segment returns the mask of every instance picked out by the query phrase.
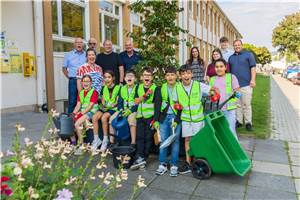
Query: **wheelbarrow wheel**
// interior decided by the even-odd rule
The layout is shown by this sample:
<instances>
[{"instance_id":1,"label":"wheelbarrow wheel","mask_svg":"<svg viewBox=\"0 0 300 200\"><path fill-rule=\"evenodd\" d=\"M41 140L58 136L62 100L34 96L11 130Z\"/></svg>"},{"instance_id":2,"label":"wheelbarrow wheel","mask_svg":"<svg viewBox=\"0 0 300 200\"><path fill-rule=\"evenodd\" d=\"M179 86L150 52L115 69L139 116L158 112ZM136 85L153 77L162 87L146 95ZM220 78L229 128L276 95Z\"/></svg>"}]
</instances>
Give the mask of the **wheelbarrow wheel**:
<instances>
[{"instance_id":1,"label":"wheelbarrow wheel","mask_svg":"<svg viewBox=\"0 0 300 200\"><path fill-rule=\"evenodd\" d=\"M211 175L212 172L210 167L207 161L203 159L198 159L194 161L193 160L192 167L192 173L195 178L203 180L201 179L208 179Z\"/></svg>"}]
</instances>

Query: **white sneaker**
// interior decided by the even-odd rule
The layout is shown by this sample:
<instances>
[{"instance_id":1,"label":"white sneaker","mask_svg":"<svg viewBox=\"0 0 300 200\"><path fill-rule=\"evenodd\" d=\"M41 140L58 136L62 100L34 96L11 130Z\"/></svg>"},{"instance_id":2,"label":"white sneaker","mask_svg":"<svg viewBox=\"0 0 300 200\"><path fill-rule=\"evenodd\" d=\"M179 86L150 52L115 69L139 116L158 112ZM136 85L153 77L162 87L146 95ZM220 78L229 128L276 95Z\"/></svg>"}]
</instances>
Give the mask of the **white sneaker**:
<instances>
[{"instance_id":1,"label":"white sneaker","mask_svg":"<svg viewBox=\"0 0 300 200\"><path fill-rule=\"evenodd\" d=\"M178 167L176 166L171 166L170 171L170 175L171 177L175 177L178 176Z\"/></svg>"},{"instance_id":2,"label":"white sneaker","mask_svg":"<svg viewBox=\"0 0 300 200\"><path fill-rule=\"evenodd\" d=\"M163 175L166 171L167 173L167 167L163 165L159 165L158 169L156 171L156 175Z\"/></svg>"},{"instance_id":3,"label":"white sneaker","mask_svg":"<svg viewBox=\"0 0 300 200\"><path fill-rule=\"evenodd\" d=\"M101 145L102 141L98 138L99 139L94 139L92 143L92 150L95 151L97 150L100 145Z\"/></svg>"},{"instance_id":4,"label":"white sneaker","mask_svg":"<svg viewBox=\"0 0 300 200\"><path fill-rule=\"evenodd\" d=\"M107 149L108 144L108 140L103 140L100 150L101 152L105 152Z\"/></svg>"},{"instance_id":5,"label":"white sneaker","mask_svg":"<svg viewBox=\"0 0 300 200\"><path fill-rule=\"evenodd\" d=\"M76 150L75 149L74 155L78 155L78 156L83 154L83 152L79 146Z\"/></svg>"}]
</instances>

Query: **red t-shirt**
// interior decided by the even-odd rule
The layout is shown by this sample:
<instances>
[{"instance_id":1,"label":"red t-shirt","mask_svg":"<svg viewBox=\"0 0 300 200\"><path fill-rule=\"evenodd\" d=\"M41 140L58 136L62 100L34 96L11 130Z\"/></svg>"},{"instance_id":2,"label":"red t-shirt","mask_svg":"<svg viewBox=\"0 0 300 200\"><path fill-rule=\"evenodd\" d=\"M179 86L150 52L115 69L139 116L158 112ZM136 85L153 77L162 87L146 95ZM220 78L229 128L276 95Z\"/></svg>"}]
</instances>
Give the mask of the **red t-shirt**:
<instances>
[{"instance_id":1,"label":"red t-shirt","mask_svg":"<svg viewBox=\"0 0 300 200\"><path fill-rule=\"evenodd\" d=\"M215 69L215 65L211 63L210 65L209 63L207 70L207 74L206 75L210 77L215 76L217 75ZM230 67L228 63L227 62L226 69L226 73L230 73Z\"/></svg>"},{"instance_id":2,"label":"red t-shirt","mask_svg":"<svg viewBox=\"0 0 300 200\"><path fill-rule=\"evenodd\" d=\"M90 101L91 102L95 104L98 102L98 92L95 90L94 90L92 95ZM77 95L77 101L80 102L80 95ZM86 97L88 91L85 91L84 89L84 97Z\"/></svg>"}]
</instances>

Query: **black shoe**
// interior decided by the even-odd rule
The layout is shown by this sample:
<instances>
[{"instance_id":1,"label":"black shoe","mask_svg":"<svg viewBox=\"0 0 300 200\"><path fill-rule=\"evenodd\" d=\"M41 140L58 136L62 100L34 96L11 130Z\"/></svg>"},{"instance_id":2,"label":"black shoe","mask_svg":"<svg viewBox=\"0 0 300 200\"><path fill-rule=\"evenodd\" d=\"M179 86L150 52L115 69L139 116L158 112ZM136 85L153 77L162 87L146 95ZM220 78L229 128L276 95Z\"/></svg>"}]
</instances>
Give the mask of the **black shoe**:
<instances>
[{"instance_id":1,"label":"black shoe","mask_svg":"<svg viewBox=\"0 0 300 200\"><path fill-rule=\"evenodd\" d=\"M252 126L250 123L248 123L244 126L246 126L246 130L249 131L253 131Z\"/></svg>"},{"instance_id":2,"label":"black shoe","mask_svg":"<svg viewBox=\"0 0 300 200\"><path fill-rule=\"evenodd\" d=\"M146 162L144 159L145 158L139 157L135 160L135 161L130 168L131 170L135 170L141 168L145 168Z\"/></svg>"},{"instance_id":3,"label":"black shoe","mask_svg":"<svg viewBox=\"0 0 300 200\"><path fill-rule=\"evenodd\" d=\"M236 121L236 128L242 127L242 124L238 121Z\"/></svg>"},{"instance_id":4,"label":"black shoe","mask_svg":"<svg viewBox=\"0 0 300 200\"><path fill-rule=\"evenodd\" d=\"M117 142L115 143L110 143L108 148L111 149L119 146L119 143Z\"/></svg>"},{"instance_id":5,"label":"black shoe","mask_svg":"<svg viewBox=\"0 0 300 200\"><path fill-rule=\"evenodd\" d=\"M184 165L181 166L178 171L179 171L179 174L186 174L191 172L191 165L189 163L185 162Z\"/></svg>"},{"instance_id":6,"label":"black shoe","mask_svg":"<svg viewBox=\"0 0 300 200\"><path fill-rule=\"evenodd\" d=\"M135 150L136 148L136 144L130 144L130 147L134 148Z\"/></svg>"}]
</instances>

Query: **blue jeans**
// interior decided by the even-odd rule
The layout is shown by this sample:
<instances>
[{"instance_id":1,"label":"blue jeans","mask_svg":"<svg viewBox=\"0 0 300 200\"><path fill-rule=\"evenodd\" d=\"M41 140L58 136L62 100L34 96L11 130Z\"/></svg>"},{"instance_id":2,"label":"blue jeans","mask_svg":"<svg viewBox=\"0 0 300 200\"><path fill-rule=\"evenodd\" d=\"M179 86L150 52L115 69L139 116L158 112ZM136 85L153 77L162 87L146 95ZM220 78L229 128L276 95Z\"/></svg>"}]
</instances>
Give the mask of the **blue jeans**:
<instances>
[{"instance_id":1,"label":"blue jeans","mask_svg":"<svg viewBox=\"0 0 300 200\"><path fill-rule=\"evenodd\" d=\"M236 131L236 109L232 109L234 110L224 110L223 112L229 124L229 127L231 131L235 137L237 139L238 139Z\"/></svg>"},{"instance_id":2,"label":"blue jeans","mask_svg":"<svg viewBox=\"0 0 300 200\"><path fill-rule=\"evenodd\" d=\"M165 120L160 125L160 130L161 142L165 141L168 137L172 135L172 122L175 117L175 115L171 114L167 114ZM175 130L176 138L176 140L170 145L171 149L171 159L170 164L173 165L177 166L179 155L179 143L181 128L181 124L178 124ZM161 164L166 164L167 162L167 156L168 148L162 148L164 149L160 149L159 156L160 165Z\"/></svg>"},{"instance_id":3,"label":"blue jeans","mask_svg":"<svg viewBox=\"0 0 300 200\"><path fill-rule=\"evenodd\" d=\"M68 113L72 113L77 103L77 97L78 93L77 88L77 79L74 77L70 78L69 77L68 90Z\"/></svg>"}]
</instances>

